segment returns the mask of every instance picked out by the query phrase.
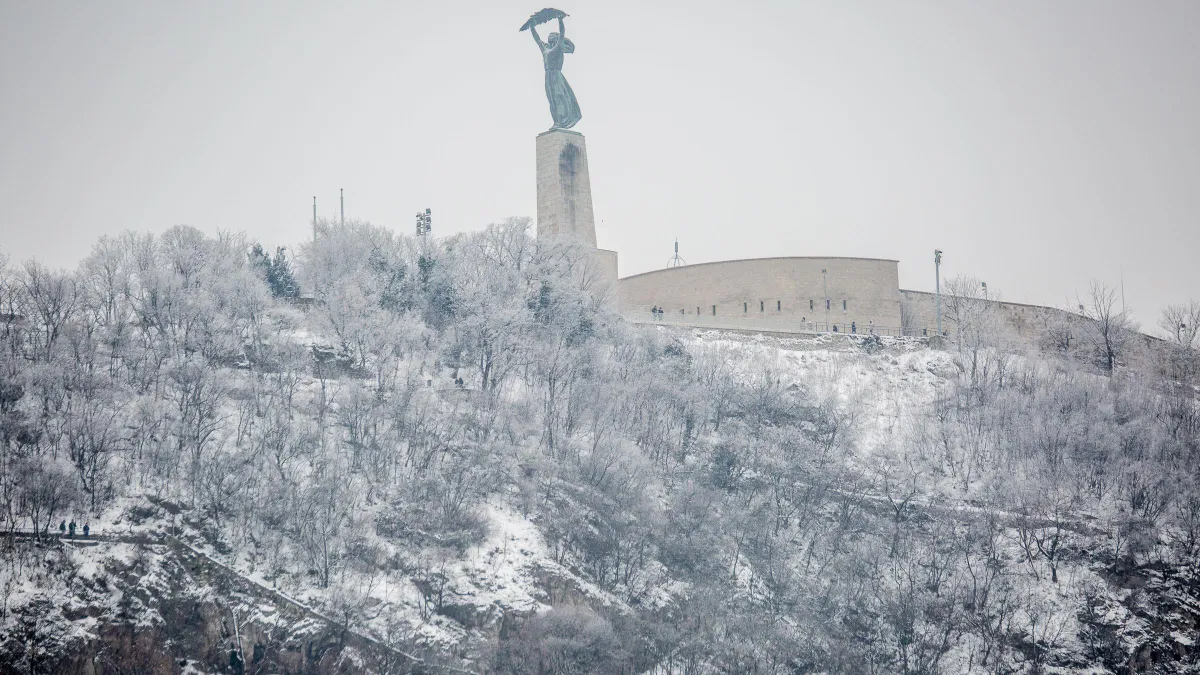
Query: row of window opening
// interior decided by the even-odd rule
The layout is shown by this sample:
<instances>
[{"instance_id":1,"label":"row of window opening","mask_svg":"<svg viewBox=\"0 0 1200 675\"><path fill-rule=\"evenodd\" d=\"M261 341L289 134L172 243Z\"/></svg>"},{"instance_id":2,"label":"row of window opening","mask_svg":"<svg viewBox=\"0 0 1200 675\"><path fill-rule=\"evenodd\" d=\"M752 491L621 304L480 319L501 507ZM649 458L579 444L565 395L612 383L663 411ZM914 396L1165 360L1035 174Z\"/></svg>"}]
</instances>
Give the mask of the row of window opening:
<instances>
[{"instance_id":1,"label":"row of window opening","mask_svg":"<svg viewBox=\"0 0 1200 675\"><path fill-rule=\"evenodd\" d=\"M842 312L848 311L848 300L842 299ZM748 315L749 309L749 302L743 302L743 313ZM825 298L825 310L831 310L831 299ZM782 311L782 300L776 300L776 312ZM765 301L759 301L759 308L760 313L765 312ZM810 299L809 304L810 311L815 311L815 300ZM711 315L716 316L717 312L717 305L710 306ZM696 311L697 316L701 314L701 307L697 306ZM656 307L653 311L657 314L660 310ZM684 309L680 309L680 314L684 313Z\"/></svg>"},{"instance_id":2,"label":"row of window opening","mask_svg":"<svg viewBox=\"0 0 1200 675\"><path fill-rule=\"evenodd\" d=\"M848 311L848 300L842 299L842 312ZM831 310L831 299L825 298L825 310ZM815 311L815 300L809 299L809 307L810 311ZM749 302L743 302L743 312L748 314L749 308ZM781 300L777 300L776 305L776 311L782 311ZM759 309L760 313L765 311L765 302L761 300ZM711 310L715 316L717 306L713 305ZM697 314L700 314L700 308L697 308Z\"/></svg>"}]
</instances>

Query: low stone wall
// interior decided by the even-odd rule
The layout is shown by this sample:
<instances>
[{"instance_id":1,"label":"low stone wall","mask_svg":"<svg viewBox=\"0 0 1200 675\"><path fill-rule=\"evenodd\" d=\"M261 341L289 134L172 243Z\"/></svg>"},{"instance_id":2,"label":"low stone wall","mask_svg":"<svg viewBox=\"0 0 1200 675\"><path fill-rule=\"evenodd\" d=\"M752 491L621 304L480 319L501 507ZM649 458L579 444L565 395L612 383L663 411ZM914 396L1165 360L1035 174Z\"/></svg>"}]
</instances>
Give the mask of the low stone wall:
<instances>
[{"instance_id":1,"label":"low stone wall","mask_svg":"<svg viewBox=\"0 0 1200 675\"><path fill-rule=\"evenodd\" d=\"M1082 319L1080 315L1057 308L1002 301L990 301L990 305L999 313L1011 337L1036 343L1058 327L1069 325ZM899 293L901 299L902 325L906 335L936 335L936 309L937 301L935 293L900 289ZM943 331L949 334L957 332L953 318L947 310L947 295L942 296Z\"/></svg>"}]
</instances>

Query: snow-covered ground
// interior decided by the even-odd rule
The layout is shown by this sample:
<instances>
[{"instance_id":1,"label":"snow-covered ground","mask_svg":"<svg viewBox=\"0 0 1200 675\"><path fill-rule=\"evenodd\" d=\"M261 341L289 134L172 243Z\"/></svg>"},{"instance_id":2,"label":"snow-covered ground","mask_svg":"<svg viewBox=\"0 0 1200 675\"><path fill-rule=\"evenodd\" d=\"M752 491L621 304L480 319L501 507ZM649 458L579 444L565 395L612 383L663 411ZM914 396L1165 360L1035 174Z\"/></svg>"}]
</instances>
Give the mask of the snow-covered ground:
<instances>
[{"instance_id":1,"label":"snow-covered ground","mask_svg":"<svg viewBox=\"0 0 1200 675\"><path fill-rule=\"evenodd\" d=\"M375 533L374 524L385 502L355 502L351 521L364 525L364 543L379 548L389 563L367 573L338 571L325 589L299 574L283 575L268 569L247 546L225 546L151 490L129 490L89 523L95 536L178 535L189 547L261 588L260 599L241 606L241 620L267 626L283 622L277 607L261 599L279 595L334 624L352 610L360 633L382 642L397 630L421 644L449 651L488 640L506 615L528 616L551 609L547 585L567 585L576 601L632 613L624 599L593 584L569 564L556 562L536 521L523 514L515 488L494 493L479 511L488 534L459 555L415 549ZM928 348L923 339L760 335L671 327L645 327L681 344L697 360L720 364L721 375L746 385L767 378L783 389L803 392L805 400L835 402L852 421L848 464L872 480L907 461L914 426L961 373L952 353ZM1158 625L1129 609L1140 601L1135 592L1112 582L1088 551L1108 545L1102 536L1094 541L1070 534L1073 553L1058 563L1058 581L1051 581L1047 565L1040 561L1026 570L1013 530L1005 522L1018 514L994 505L980 506L972 485L909 463L917 493L912 507L973 516L985 513L1000 519L1002 557L1017 571L1007 579L1019 604L1007 618L1007 629L1082 663L1088 646L1081 642L1080 606L1094 607L1103 623L1119 625L1122 643L1139 644ZM63 584L10 566L0 571L7 608L48 606L44 624L64 631L54 639L64 644L96 638L97 617L133 603L140 607L133 624L151 626L164 620L147 599L170 594L165 548L118 543L63 549L60 564L70 568ZM655 581L640 599L641 607L659 610L690 589L655 562L648 573ZM137 581L143 591L131 602L117 588L106 588L106 577L135 566L150 571ZM946 672L985 672L972 662L973 647L970 637L949 651L943 663ZM452 385L447 375L425 363L403 363L396 369L400 376ZM1167 638L1182 647L1196 644L1197 633L1180 627ZM742 559L734 571L739 584L752 588L755 571ZM430 388L425 393L449 407L453 386ZM300 395L315 396L322 384L307 377L296 386ZM321 339L306 329L296 329L290 338L306 345ZM8 611L1 627L13 631L20 616ZM508 398L526 395L522 384L513 383ZM196 593L215 598L214 588L196 588ZM873 489L865 498L883 501L881 490ZM329 406L336 411L345 403L338 399Z\"/></svg>"}]
</instances>

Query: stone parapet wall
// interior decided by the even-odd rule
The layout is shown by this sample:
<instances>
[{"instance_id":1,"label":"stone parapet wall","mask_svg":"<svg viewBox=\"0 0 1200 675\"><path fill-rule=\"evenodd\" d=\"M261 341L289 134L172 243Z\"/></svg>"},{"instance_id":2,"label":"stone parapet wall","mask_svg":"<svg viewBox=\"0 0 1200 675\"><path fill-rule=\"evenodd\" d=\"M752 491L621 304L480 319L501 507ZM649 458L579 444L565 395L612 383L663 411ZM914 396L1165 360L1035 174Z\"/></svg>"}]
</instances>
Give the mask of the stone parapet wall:
<instances>
[{"instance_id":1,"label":"stone parapet wall","mask_svg":"<svg viewBox=\"0 0 1200 675\"><path fill-rule=\"evenodd\" d=\"M875 328L882 334L898 334L901 324L897 261L879 259L819 257L779 257L705 263L658 270L621 279L618 286L619 308L624 315L649 315L651 308L657 306L674 317L703 317L704 325L731 327L761 326L765 330L778 330L785 325L804 330L831 330L835 324L841 333L853 325L860 334ZM825 307L826 288L830 302L828 313Z\"/></svg>"},{"instance_id":2,"label":"stone parapet wall","mask_svg":"<svg viewBox=\"0 0 1200 675\"><path fill-rule=\"evenodd\" d=\"M1009 336L1036 343L1055 327L1067 325L1083 319L1080 315L1059 308L1001 301L988 302L1003 320L1003 325L1009 330ZM935 293L900 289L900 294L904 328L907 335L936 335L936 314L937 301ZM958 330L947 310L947 295L942 295L943 331L952 334Z\"/></svg>"}]
</instances>

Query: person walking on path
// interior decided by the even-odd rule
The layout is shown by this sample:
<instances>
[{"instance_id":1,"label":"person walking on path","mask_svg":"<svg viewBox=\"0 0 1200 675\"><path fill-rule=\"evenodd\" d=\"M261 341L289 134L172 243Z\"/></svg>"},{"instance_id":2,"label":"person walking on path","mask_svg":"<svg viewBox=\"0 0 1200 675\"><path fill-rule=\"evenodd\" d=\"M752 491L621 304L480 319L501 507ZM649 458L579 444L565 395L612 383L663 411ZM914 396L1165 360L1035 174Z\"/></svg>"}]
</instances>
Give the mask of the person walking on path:
<instances>
[{"instance_id":1,"label":"person walking on path","mask_svg":"<svg viewBox=\"0 0 1200 675\"><path fill-rule=\"evenodd\" d=\"M76 527L76 523L72 520L69 524L68 528L69 532L69 538L73 539L75 535Z\"/></svg>"},{"instance_id":2,"label":"person walking on path","mask_svg":"<svg viewBox=\"0 0 1200 675\"><path fill-rule=\"evenodd\" d=\"M85 539L89 537L90 528L89 524L85 523L83 527L83 535Z\"/></svg>"},{"instance_id":3,"label":"person walking on path","mask_svg":"<svg viewBox=\"0 0 1200 675\"><path fill-rule=\"evenodd\" d=\"M60 537L65 536L67 527L66 526L66 522L64 519L60 524L59 528L60 532Z\"/></svg>"}]
</instances>

